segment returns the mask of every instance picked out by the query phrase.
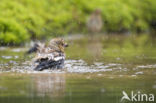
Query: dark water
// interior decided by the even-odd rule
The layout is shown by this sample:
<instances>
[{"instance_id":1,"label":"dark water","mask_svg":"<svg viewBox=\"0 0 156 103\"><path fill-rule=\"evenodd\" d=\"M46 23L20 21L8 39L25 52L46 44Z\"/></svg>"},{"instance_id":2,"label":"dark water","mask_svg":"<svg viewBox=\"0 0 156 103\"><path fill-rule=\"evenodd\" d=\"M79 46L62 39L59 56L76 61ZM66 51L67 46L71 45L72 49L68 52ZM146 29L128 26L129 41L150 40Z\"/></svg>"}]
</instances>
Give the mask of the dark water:
<instances>
[{"instance_id":1,"label":"dark water","mask_svg":"<svg viewBox=\"0 0 156 103\"><path fill-rule=\"evenodd\" d=\"M27 48L7 47L1 47L0 50L0 103L121 103L121 98L123 97L123 91L125 91L130 98L132 90L136 95L139 91L140 94L151 94L156 95L156 48L155 39L144 35L142 36L132 36L128 37L116 36L99 36L92 38L88 38L84 37L76 40L69 40L70 46L66 51L67 55L67 59L65 63L65 69L61 70L48 70L40 72L36 72L32 70L33 66L31 59L34 55L27 56L23 55ZM153 103L155 102L145 101L144 97L144 101L136 102L137 103ZM131 103L135 103L135 101L123 100L122 102ZM138 99L138 97L135 98Z\"/></svg>"}]
</instances>

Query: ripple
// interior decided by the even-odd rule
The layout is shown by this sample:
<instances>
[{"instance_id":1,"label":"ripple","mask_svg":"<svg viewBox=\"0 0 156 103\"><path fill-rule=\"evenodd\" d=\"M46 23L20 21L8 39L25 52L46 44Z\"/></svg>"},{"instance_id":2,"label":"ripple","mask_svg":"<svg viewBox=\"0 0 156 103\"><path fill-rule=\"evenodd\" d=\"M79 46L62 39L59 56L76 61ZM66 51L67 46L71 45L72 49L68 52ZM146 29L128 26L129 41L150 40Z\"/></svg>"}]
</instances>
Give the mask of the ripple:
<instances>
[{"instance_id":1,"label":"ripple","mask_svg":"<svg viewBox=\"0 0 156 103\"><path fill-rule=\"evenodd\" d=\"M134 74L139 75L144 74L141 70L140 72L137 72Z\"/></svg>"},{"instance_id":2,"label":"ripple","mask_svg":"<svg viewBox=\"0 0 156 103\"><path fill-rule=\"evenodd\" d=\"M0 56L4 59L14 59L12 58L17 59L20 57L16 55L17 56Z\"/></svg>"},{"instance_id":3,"label":"ripple","mask_svg":"<svg viewBox=\"0 0 156 103\"><path fill-rule=\"evenodd\" d=\"M4 59L11 59L13 57L11 56L0 56Z\"/></svg>"},{"instance_id":4,"label":"ripple","mask_svg":"<svg viewBox=\"0 0 156 103\"><path fill-rule=\"evenodd\" d=\"M144 68L142 69L147 68L156 68L156 64L152 64L154 65L145 65L137 66L137 68Z\"/></svg>"},{"instance_id":5,"label":"ripple","mask_svg":"<svg viewBox=\"0 0 156 103\"><path fill-rule=\"evenodd\" d=\"M78 61L74 60L75 61L71 60L67 60L65 63L65 67L67 70L67 72L72 73L88 73L101 72L112 71L112 69L106 69L110 66L108 65L104 65L104 64L100 62L96 62L92 65L91 66L87 65L87 63L85 61L81 60L76 60Z\"/></svg>"},{"instance_id":6,"label":"ripple","mask_svg":"<svg viewBox=\"0 0 156 103\"><path fill-rule=\"evenodd\" d=\"M20 52L25 50L22 48L15 48L17 49L12 49L13 52Z\"/></svg>"}]
</instances>

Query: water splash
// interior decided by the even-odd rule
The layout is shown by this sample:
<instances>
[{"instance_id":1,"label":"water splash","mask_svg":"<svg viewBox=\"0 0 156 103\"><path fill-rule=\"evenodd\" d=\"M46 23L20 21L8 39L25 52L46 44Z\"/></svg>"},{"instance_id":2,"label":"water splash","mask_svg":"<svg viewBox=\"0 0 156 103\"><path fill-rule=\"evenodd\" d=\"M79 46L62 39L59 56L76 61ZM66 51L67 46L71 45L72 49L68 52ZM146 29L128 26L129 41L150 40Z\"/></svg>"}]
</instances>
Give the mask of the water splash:
<instances>
[{"instance_id":1,"label":"water splash","mask_svg":"<svg viewBox=\"0 0 156 103\"><path fill-rule=\"evenodd\" d=\"M89 66L85 61L81 60L69 60L64 63L66 63L65 68L67 68L67 72L74 73L90 73L99 72L112 71L112 69L109 69L107 68L111 66L107 65L103 65L105 64L99 62L98 64L97 62L92 65Z\"/></svg>"},{"instance_id":2,"label":"water splash","mask_svg":"<svg viewBox=\"0 0 156 103\"><path fill-rule=\"evenodd\" d=\"M63 69L57 69L53 70L49 69L41 71L34 71L33 68L35 68L35 63L34 65L32 61L26 61L22 63L18 63L17 61L10 60L8 63L0 64L0 69L1 67L0 71L1 73L4 72L9 72L26 73L87 73L104 72L127 72L129 69L123 66L123 64L113 63L106 63L108 64L101 62L95 62L91 65L89 65L83 60L66 60L65 63L65 68ZM156 68L156 67L155 63L154 65L145 65L137 66L133 68L134 71L139 69L148 68ZM137 75L143 74L143 72L142 71L138 71L134 73L135 77ZM2 69L3 68L5 69Z\"/></svg>"},{"instance_id":3,"label":"water splash","mask_svg":"<svg viewBox=\"0 0 156 103\"><path fill-rule=\"evenodd\" d=\"M61 69L52 70L48 69L48 70L39 71L35 71L32 69L36 67L35 66L31 61L26 61L21 64L18 64L18 63L14 61L10 61L9 63L10 63L14 66L10 67L12 69L0 69L0 72L10 72L25 73L87 73L102 72L113 71L112 67L113 68L116 68L114 69L120 68L118 67L122 65L120 64L106 64L99 62L95 62L94 64L90 65L88 65L85 61L81 60L66 60L65 63L65 69L59 70ZM3 68L9 68L9 64L1 64L0 67Z\"/></svg>"}]
</instances>

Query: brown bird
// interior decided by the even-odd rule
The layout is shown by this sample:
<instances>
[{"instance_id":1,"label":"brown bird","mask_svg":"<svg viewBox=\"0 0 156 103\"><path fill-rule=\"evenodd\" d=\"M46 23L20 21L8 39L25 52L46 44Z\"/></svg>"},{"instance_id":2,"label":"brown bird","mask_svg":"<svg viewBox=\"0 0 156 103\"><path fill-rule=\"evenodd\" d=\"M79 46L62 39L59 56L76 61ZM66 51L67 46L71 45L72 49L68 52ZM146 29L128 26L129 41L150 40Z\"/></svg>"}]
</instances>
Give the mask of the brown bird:
<instances>
[{"instance_id":1,"label":"brown bird","mask_svg":"<svg viewBox=\"0 0 156 103\"><path fill-rule=\"evenodd\" d=\"M64 48L68 46L68 44L64 42L64 40L60 38L54 38L56 39L52 39L49 43L48 45L42 44L41 43L33 45L36 46L31 49L30 50L30 51L33 50L37 51L36 55L34 59L35 63L37 63L37 66L33 69L39 71L50 68L53 69L59 69L63 68L64 64L65 57ZM33 49L34 48L36 49Z\"/></svg>"},{"instance_id":2,"label":"brown bird","mask_svg":"<svg viewBox=\"0 0 156 103\"><path fill-rule=\"evenodd\" d=\"M87 27L89 32L94 33L100 32L102 28L103 24L103 21L101 15L101 10L97 9L91 14L91 15L88 20L87 23Z\"/></svg>"}]
</instances>

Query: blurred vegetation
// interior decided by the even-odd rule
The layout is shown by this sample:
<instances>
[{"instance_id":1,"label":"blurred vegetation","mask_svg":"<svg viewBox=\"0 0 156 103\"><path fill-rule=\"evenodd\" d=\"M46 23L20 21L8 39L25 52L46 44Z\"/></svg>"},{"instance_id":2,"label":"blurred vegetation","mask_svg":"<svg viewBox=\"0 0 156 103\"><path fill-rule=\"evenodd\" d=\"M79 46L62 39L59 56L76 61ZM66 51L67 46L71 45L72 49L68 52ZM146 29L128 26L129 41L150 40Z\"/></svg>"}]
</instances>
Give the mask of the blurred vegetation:
<instances>
[{"instance_id":1,"label":"blurred vegetation","mask_svg":"<svg viewBox=\"0 0 156 103\"><path fill-rule=\"evenodd\" d=\"M119 33L124 31L129 32L129 31L136 32L145 32L150 31L155 29L156 25L156 1L154 0L117 0L119 1L113 0L66 0L62 1L58 0L39 0L41 1L35 0L1 0L0 7L0 44L4 45L8 44L15 44L17 45L23 43L28 40L33 39L41 39L45 38L49 36L57 36L69 34L74 33L87 33L86 20L91 13L97 8L101 9L102 13L102 16L104 24L103 31L108 32L119 32Z\"/></svg>"}]
</instances>

